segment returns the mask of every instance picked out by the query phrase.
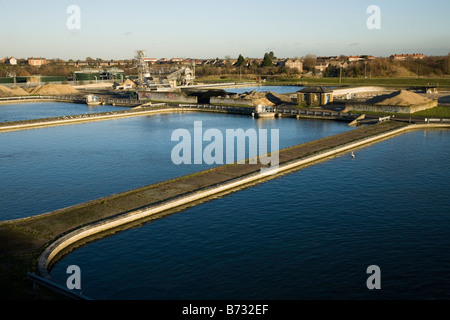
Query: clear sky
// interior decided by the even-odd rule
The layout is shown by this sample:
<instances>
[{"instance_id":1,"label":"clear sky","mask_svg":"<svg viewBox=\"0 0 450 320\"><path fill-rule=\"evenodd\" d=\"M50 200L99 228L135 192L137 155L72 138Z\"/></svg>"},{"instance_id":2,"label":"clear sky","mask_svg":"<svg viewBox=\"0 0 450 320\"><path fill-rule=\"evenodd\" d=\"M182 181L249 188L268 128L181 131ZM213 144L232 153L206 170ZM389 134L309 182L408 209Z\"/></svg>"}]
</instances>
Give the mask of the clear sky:
<instances>
[{"instance_id":1,"label":"clear sky","mask_svg":"<svg viewBox=\"0 0 450 320\"><path fill-rule=\"evenodd\" d=\"M324 55L356 55L371 54L377 56L387 56L397 53L423 53L427 55L447 55L450 51L450 0L347 0L337 1L271 0L176 0L142 1L68 0L13 1L0 0L0 57L13 56L18 58L37 57L72 59L98 58L111 59L133 58L136 50L146 50L149 57L212 58L230 56L235 58L240 54L249 57L263 57L265 52L273 51L277 57L300 57L307 54ZM381 29L370 30L365 23L371 15L365 12L370 5L377 5L381 11ZM70 16L66 11L71 4L80 7L80 29L69 30L66 23Z\"/></svg>"}]
</instances>

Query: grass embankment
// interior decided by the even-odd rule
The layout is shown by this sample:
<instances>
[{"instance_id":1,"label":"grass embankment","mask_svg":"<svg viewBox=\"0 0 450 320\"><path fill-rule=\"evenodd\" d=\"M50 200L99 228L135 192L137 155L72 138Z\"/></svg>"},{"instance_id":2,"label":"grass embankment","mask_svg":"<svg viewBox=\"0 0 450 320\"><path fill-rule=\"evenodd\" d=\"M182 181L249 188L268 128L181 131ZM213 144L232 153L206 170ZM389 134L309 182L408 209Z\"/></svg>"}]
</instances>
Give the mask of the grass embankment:
<instances>
[{"instance_id":1,"label":"grass embankment","mask_svg":"<svg viewBox=\"0 0 450 320\"><path fill-rule=\"evenodd\" d=\"M260 83L264 85L321 85L344 86L378 86L405 87L426 86L431 84L435 84L441 88L450 88L450 77L442 78L413 77L405 78L341 78L343 79L335 78L285 78L273 76L274 77L267 77L266 81ZM210 83L214 82L218 83L235 82L253 82L257 80L257 75L250 76L246 75L244 79L239 77L240 76L230 75L228 76L212 76L198 77L196 81L201 82Z\"/></svg>"},{"instance_id":2,"label":"grass embankment","mask_svg":"<svg viewBox=\"0 0 450 320\"><path fill-rule=\"evenodd\" d=\"M339 86L370 86L405 87L426 86L431 84L435 84L439 87L450 88L450 78L370 78L366 79L362 78L341 78L341 82L339 78L302 78L300 79L287 79L282 81L278 80L269 82L272 83L284 83L295 82L293 83L305 82L305 84L317 84Z\"/></svg>"},{"instance_id":3,"label":"grass embankment","mask_svg":"<svg viewBox=\"0 0 450 320\"><path fill-rule=\"evenodd\" d=\"M354 114L359 114L363 113L367 115L383 116L394 115L401 117L416 117L439 118L450 118L450 107L439 107L439 106L434 108L417 112L412 114L396 113L371 112L352 111L348 112Z\"/></svg>"}]
</instances>

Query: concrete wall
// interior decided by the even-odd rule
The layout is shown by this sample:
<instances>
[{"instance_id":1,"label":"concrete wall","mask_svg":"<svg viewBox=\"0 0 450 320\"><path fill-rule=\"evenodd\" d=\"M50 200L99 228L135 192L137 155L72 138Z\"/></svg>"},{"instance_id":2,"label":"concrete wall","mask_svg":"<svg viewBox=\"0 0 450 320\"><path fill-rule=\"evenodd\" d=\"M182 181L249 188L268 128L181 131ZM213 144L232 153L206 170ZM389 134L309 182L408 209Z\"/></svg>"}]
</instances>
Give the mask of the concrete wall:
<instances>
[{"instance_id":1,"label":"concrete wall","mask_svg":"<svg viewBox=\"0 0 450 320\"><path fill-rule=\"evenodd\" d=\"M370 92L385 92L394 91L391 89L389 89L382 87L366 86L368 87L357 87L351 88L337 89L333 90L334 97L335 96L344 96L348 94L354 94Z\"/></svg>"},{"instance_id":2,"label":"concrete wall","mask_svg":"<svg viewBox=\"0 0 450 320\"><path fill-rule=\"evenodd\" d=\"M387 106L372 105L366 104L362 102L358 103L359 102L353 103L346 103L346 107L344 112L352 111L365 112L363 111L370 112L377 112L398 113L402 113L409 114L436 107L439 103L437 101L433 101L429 103L415 105L411 106L391 106L385 105Z\"/></svg>"},{"instance_id":3,"label":"concrete wall","mask_svg":"<svg viewBox=\"0 0 450 320\"><path fill-rule=\"evenodd\" d=\"M297 96L297 103L298 105L309 106L323 106L329 103L332 103L334 98L333 99L333 94L329 93L298 93ZM327 103L327 99L328 97L329 101Z\"/></svg>"},{"instance_id":4,"label":"concrete wall","mask_svg":"<svg viewBox=\"0 0 450 320\"><path fill-rule=\"evenodd\" d=\"M252 100L246 99L239 99L227 98L211 97L210 102L212 104L218 104L237 105L242 105L255 106L255 105Z\"/></svg>"},{"instance_id":5,"label":"concrete wall","mask_svg":"<svg viewBox=\"0 0 450 320\"><path fill-rule=\"evenodd\" d=\"M148 100L165 102L170 103L191 103L195 104L198 103L198 98L195 96L188 96L182 92L166 92L146 91L139 91L138 96L139 100Z\"/></svg>"}]
</instances>

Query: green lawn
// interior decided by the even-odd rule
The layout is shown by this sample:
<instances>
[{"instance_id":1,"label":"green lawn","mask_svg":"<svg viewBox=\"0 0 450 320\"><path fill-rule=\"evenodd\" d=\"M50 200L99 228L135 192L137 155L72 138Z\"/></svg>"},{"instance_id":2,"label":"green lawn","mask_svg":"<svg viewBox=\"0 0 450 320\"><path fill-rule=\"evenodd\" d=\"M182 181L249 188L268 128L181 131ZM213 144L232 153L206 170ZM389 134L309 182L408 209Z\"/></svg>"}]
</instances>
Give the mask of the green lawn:
<instances>
[{"instance_id":1,"label":"green lawn","mask_svg":"<svg viewBox=\"0 0 450 320\"><path fill-rule=\"evenodd\" d=\"M450 107L439 107L439 106L434 108L418 112L417 112L413 114L414 116L429 117L446 118L450 118Z\"/></svg>"},{"instance_id":2,"label":"green lawn","mask_svg":"<svg viewBox=\"0 0 450 320\"><path fill-rule=\"evenodd\" d=\"M286 79L282 81L278 81L270 82L270 84L285 84L290 82L293 83L301 83L306 85L317 84L325 85L348 86L348 85L355 86L355 85L362 86L384 86L401 87L424 86L431 84L435 84L442 88L443 87L450 88L450 78L372 78L368 79L360 78L341 78L341 82L339 78L310 78L312 79L303 78L301 79Z\"/></svg>"},{"instance_id":3,"label":"green lawn","mask_svg":"<svg viewBox=\"0 0 450 320\"><path fill-rule=\"evenodd\" d=\"M344 86L384 86L401 87L424 86L431 84L436 84L441 88L450 88L450 77L440 78L426 78L422 77L404 78L344 78L341 79L337 78L285 78L273 77L273 79L268 78L266 82L262 82L262 84L269 85L321 85ZM214 82L218 83L225 82L243 82L256 81L256 75L252 76L247 75L241 79L239 76L233 75L227 76L212 76L198 77L196 81L209 83Z\"/></svg>"},{"instance_id":4,"label":"green lawn","mask_svg":"<svg viewBox=\"0 0 450 320\"><path fill-rule=\"evenodd\" d=\"M351 111L350 113L356 114L360 114L363 113L369 115L375 115L379 116L394 115L405 117L413 116L414 117L420 117L441 118L450 118L450 107L438 107L440 106L431 109L425 110L411 114L388 113L376 112L369 112Z\"/></svg>"}]
</instances>

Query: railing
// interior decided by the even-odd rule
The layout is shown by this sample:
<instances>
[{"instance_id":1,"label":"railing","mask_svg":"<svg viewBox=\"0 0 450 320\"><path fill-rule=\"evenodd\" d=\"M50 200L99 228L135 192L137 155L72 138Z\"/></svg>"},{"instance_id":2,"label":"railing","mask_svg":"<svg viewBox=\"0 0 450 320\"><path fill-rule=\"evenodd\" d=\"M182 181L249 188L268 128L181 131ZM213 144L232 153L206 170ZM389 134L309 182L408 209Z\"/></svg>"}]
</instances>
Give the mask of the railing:
<instances>
[{"instance_id":1,"label":"railing","mask_svg":"<svg viewBox=\"0 0 450 320\"><path fill-rule=\"evenodd\" d=\"M142 101L133 99L105 99L101 98L97 101L101 102L110 103L130 104L134 104L138 105L143 104Z\"/></svg>"},{"instance_id":2,"label":"railing","mask_svg":"<svg viewBox=\"0 0 450 320\"><path fill-rule=\"evenodd\" d=\"M353 114L347 113L328 111L313 111L307 110L285 109L278 109L274 108L273 112L283 114L298 115L315 116L335 118L345 118L343 117L351 118L355 118L358 116ZM183 108L199 109L220 110L236 111L239 112L249 114L254 112L254 109L250 107L246 108L247 107L220 106L214 105L199 105L183 104L179 104L178 107Z\"/></svg>"},{"instance_id":3,"label":"railing","mask_svg":"<svg viewBox=\"0 0 450 320\"><path fill-rule=\"evenodd\" d=\"M22 96L18 97L8 97L0 98L0 101L25 100L60 100L69 101L86 102L86 98L78 96ZM135 99L106 99L100 98L97 102L123 104L139 105L143 102Z\"/></svg>"},{"instance_id":4,"label":"railing","mask_svg":"<svg viewBox=\"0 0 450 320\"><path fill-rule=\"evenodd\" d=\"M75 86L80 86L106 83L111 84L111 86L116 82L120 82L120 78L119 80L88 80L66 81L58 81L36 82L28 82L24 83L20 82L1 83L1 85L8 87L12 87L17 86L24 88L28 88L32 87L41 86L49 84L61 84Z\"/></svg>"},{"instance_id":5,"label":"railing","mask_svg":"<svg viewBox=\"0 0 450 320\"><path fill-rule=\"evenodd\" d=\"M36 289L40 286L45 287L53 291L63 295L71 299L80 300L93 300L81 294L74 291L72 291L66 288L47 279L41 277L33 273L28 272L28 279L32 281L33 283L34 288Z\"/></svg>"},{"instance_id":6,"label":"railing","mask_svg":"<svg viewBox=\"0 0 450 320\"><path fill-rule=\"evenodd\" d=\"M279 110L274 108L274 112L284 114L298 115L313 116L320 117L341 118L355 118L358 116L357 115L346 113L330 111L315 111L307 110L287 109L283 109Z\"/></svg>"},{"instance_id":7,"label":"railing","mask_svg":"<svg viewBox=\"0 0 450 320\"><path fill-rule=\"evenodd\" d=\"M198 109L219 110L223 110L241 113L250 114L255 111L254 110L253 108L240 107L228 106L208 105L210 104L205 105L201 105L201 104L197 105L185 104L179 104L178 107L183 108Z\"/></svg>"},{"instance_id":8,"label":"railing","mask_svg":"<svg viewBox=\"0 0 450 320\"><path fill-rule=\"evenodd\" d=\"M0 98L0 101L17 100L46 100L50 99L57 100L83 100L84 98L77 97L71 96L21 96L17 97L8 97Z\"/></svg>"},{"instance_id":9,"label":"railing","mask_svg":"<svg viewBox=\"0 0 450 320\"><path fill-rule=\"evenodd\" d=\"M428 123L439 123L450 122L450 119L438 118L425 118L425 122Z\"/></svg>"}]
</instances>

